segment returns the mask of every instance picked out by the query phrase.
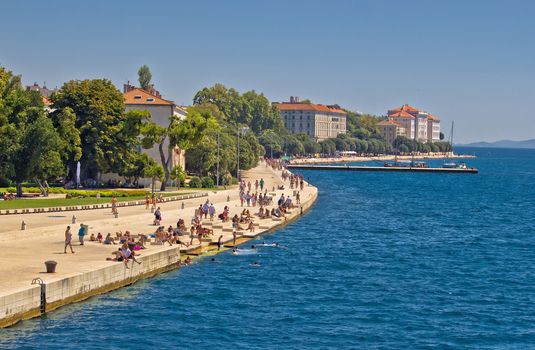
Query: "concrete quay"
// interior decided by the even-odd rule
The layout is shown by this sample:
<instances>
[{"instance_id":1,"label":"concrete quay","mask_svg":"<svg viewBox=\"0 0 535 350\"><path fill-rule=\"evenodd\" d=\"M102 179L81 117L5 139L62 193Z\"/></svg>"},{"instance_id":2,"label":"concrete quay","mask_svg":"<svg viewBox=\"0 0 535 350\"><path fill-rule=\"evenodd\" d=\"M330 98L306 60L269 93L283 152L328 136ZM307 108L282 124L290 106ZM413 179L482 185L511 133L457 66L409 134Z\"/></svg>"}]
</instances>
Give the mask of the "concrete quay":
<instances>
[{"instance_id":1,"label":"concrete quay","mask_svg":"<svg viewBox=\"0 0 535 350\"><path fill-rule=\"evenodd\" d=\"M77 225L71 224L71 216L64 213L46 212L23 214L24 219L31 223L25 231L20 230L21 215L8 215L0 217L0 249L4 252L0 257L0 327L7 327L21 320L36 317L62 306L129 285L140 279L178 268L186 256L195 258L218 253L217 240L221 234L226 247L233 243L233 234L230 222L224 223L217 219L212 222L203 219L203 226L214 228L213 237L202 239L200 244L195 237L191 247L149 244L137 259L143 264L130 264L127 270L122 262L106 261L119 246L89 242L87 235L84 247L77 244ZM100 232L104 235L108 232L129 231L134 234L142 233L146 234L153 233L156 227L152 226L153 214L143 206L119 207L119 217L115 219L109 208L87 210L77 212L78 222L89 226L89 234ZM175 226L178 219L183 218L188 225L196 209L207 199L215 205L219 214L225 205L229 206L231 215L242 212L237 189L233 189L209 192L208 197L187 199L182 210L182 202L168 202L160 204L164 226ZM312 206L317 197L317 188L306 184L304 190L300 192L302 204L286 215L286 219L254 219L255 232L238 232L236 244L240 244L278 228L298 218ZM264 178L268 192L276 199L283 193L292 194L287 181L285 190L272 190L283 183L280 173L261 163L257 167L246 172L241 176L246 182L250 180L254 187L254 180ZM74 253L63 254L64 232L67 225L72 227ZM55 274L46 273L44 263L48 260L55 260L58 264ZM251 214L259 209L250 207ZM189 236L184 236L182 240L189 241Z\"/></svg>"}]
</instances>

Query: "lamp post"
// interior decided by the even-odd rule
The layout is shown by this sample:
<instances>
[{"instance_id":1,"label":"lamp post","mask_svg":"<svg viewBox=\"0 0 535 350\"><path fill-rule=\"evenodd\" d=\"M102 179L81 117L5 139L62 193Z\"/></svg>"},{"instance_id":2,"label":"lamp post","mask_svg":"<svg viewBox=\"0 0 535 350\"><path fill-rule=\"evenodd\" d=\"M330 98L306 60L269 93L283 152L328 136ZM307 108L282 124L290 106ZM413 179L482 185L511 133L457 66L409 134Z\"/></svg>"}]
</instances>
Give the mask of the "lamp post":
<instances>
[{"instance_id":1,"label":"lamp post","mask_svg":"<svg viewBox=\"0 0 535 350\"><path fill-rule=\"evenodd\" d=\"M216 187L219 188L220 181L219 174L220 155L220 132L218 128L217 137L217 158L216 177Z\"/></svg>"}]
</instances>

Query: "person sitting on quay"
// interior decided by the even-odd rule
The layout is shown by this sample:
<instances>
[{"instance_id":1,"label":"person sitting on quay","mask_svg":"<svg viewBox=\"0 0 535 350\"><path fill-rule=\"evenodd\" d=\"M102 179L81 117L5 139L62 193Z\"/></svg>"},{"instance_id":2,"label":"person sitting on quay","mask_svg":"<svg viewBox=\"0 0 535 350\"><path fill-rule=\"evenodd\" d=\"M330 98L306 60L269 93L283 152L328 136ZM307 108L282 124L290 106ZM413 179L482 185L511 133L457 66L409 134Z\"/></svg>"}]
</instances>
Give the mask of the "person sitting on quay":
<instances>
[{"instance_id":1,"label":"person sitting on quay","mask_svg":"<svg viewBox=\"0 0 535 350\"><path fill-rule=\"evenodd\" d=\"M158 197L158 202L160 203L164 203L165 201L162 193L160 193Z\"/></svg>"},{"instance_id":2,"label":"person sitting on quay","mask_svg":"<svg viewBox=\"0 0 535 350\"><path fill-rule=\"evenodd\" d=\"M125 242L118 251L117 257L117 261L123 261L125 265L125 266L128 270L128 263L129 259L132 259L132 261L138 264L142 263L136 259L135 256L135 251L131 251L127 242Z\"/></svg>"},{"instance_id":3,"label":"person sitting on quay","mask_svg":"<svg viewBox=\"0 0 535 350\"><path fill-rule=\"evenodd\" d=\"M218 218L225 222L229 221L229 210L228 206L225 206L223 212L224 213L219 214Z\"/></svg>"},{"instance_id":4,"label":"person sitting on quay","mask_svg":"<svg viewBox=\"0 0 535 350\"><path fill-rule=\"evenodd\" d=\"M95 242L96 240L96 238L93 232L90 236L90 240L91 242Z\"/></svg>"},{"instance_id":5,"label":"person sitting on quay","mask_svg":"<svg viewBox=\"0 0 535 350\"><path fill-rule=\"evenodd\" d=\"M232 220L232 226L234 230L244 230L242 229L244 228L239 225L240 221L240 219L236 213Z\"/></svg>"},{"instance_id":6,"label":"person sitting on quay","mask_svg":"<svg viewBox=\"0 0 535 350\"><path fill-rule=\"evenodd\" d=\"M115 240L111 235L111 233L108 233L106 236L106 237L103 242L103 244L108 245L112 244L114 245L116 244Z\"/></svg>"},{"instance_id":7,"label":"person sitting on quay","mask_svg":"<svg viewBox=\"0 0 535 350\"><path fill-rule=\"evenodd\" d=\"M247 229L248 230L251 232L255 232L255 229L253 221L250 221Z\"/></svg>"}]
</instances>

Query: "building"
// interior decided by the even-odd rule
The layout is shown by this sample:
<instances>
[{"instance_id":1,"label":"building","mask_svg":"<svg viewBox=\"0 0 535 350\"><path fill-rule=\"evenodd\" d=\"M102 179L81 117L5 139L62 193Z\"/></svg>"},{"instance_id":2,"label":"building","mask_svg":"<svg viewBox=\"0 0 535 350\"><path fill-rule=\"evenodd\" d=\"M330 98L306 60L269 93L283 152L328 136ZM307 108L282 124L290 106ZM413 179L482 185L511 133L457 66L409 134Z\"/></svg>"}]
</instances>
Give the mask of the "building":
<instances>
[{"instance_id":1,"label":"building","mask_svg":"<svg viewBox=\"0 0 535 350\"><path fill-rule=\"evenodd\" d=\"M298 97L291 96L290 102L274 103L279 110L285 126L288 131L292 133L304 133L318 140L322 140L335 137L339 134L346 134L346 112L335 106L328 106L319 104L301 103Z\"/></svg>"},{"instance_id":2,"label":"building","mask_svg":"<svg viewBox=\"0 0 535 350\"><path fill-rule=\"evenodd\" d=\"M46 81L44 84L42 88L39 84L38 85L35 81L34 84L29 86L26 86L26 90L29 91L38 91L39 93L42 97L46 97L48 99L53 94L51 93L57 92L58 89L56 88L52 90L51 90L46 87Z\"/></svg>"},{"instance_id":3,"label":"building","mask_svg":"<svg viewBox=\"0 0 535 350\"><path fill-rule=\"evenodd\" d=\"M183 107L176 106L174 102L169 100L163 99L160 94L156 91L156 95L140 88L135 87L129 84L124 84L124 91L123 95L125 100L125 111L136 110L147 110L151 115L152 120L161 126L168 127L172 118L177 118L184 119L188 111ZM174 147L171 154L171 160L169 163L169 170L178 165L185 169L185 152L178 147ZM151 149L146 150L147 154L157 161L158 164L161 164L161 159L158 147L157 146ZM169 143L167 139L164 145L164 149L167 153Z\"/></svg>"},{"instance_id":4,"label":"building","mask_svg":"<svg viewBox=\"0 0 535 350\"><path fill-rule=\"evenodd\" d=\"M386 141L392 144L396 137L401 136L406 136L406 129L400 124L392 120L385 120L378 123L377 126L379 129L381 134Z\"/></svg>"},{"instance_id":5,"label":"building","mask_svg":"<svg viewBox=\"0 0 535 350\"><path fill-rule=\"evenodd\" d=\"M416 140L420 142L433 142L440 141L440 119L437 117L427 112L418 109L412 106L406 104L400 107L390 110L387 112L388 120L396 123L400 126L405 129L404 136L410 139Z\"/></svg>"}]
</instances>

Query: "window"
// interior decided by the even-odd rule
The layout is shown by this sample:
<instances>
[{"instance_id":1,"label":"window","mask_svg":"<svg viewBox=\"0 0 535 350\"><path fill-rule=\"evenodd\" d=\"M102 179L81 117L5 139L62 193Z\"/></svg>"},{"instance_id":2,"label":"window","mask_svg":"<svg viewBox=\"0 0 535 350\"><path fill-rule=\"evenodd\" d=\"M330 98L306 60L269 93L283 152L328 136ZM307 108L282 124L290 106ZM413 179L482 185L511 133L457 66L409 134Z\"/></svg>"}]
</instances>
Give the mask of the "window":
<instances>
[{"instance_id":1,"label":"window","mask_svg":"<svg viewBox=\"0 0 535 350\"><path fill-rule=\"evenodd\" d=\"M134 99L140 99L143 97L140 95L136 95L135 94Z\"/></svg>"},{"instance_id":2,"label":"window","mask_svg":"<svg viewBox=\"0 0 535 350\"><path fill-rule=\"evenodd\" d=\"M146 101L149 102L153 102L156 100L153 98L147 98Z\"/></svg>"}]
</instances>

